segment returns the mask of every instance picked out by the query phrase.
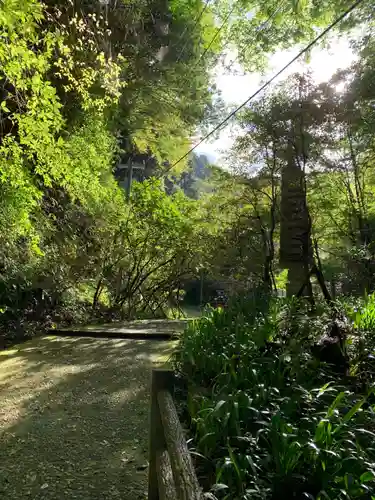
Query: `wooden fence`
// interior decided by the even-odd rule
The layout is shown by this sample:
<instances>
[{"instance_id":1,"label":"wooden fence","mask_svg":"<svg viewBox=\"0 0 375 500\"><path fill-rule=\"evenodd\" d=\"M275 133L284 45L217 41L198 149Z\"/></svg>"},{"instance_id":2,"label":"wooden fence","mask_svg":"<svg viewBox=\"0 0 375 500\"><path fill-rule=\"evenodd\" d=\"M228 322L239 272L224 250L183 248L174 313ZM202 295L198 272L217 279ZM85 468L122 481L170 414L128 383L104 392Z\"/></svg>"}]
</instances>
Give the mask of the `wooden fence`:
<instances>
[{"instance_id":1,"label":"wooden fence","mask_svg":"<svg viewBox=\"0 0 375 500\"><path fill-rule=\"evenodd\" d=\"M174 383L174 375L172 371L156 369L152 373L151 412L150 437L149 475L148 492L148 500L202 500L203 494L198 482L191 458L172 396Z\"/></svg>"}]
</instances>

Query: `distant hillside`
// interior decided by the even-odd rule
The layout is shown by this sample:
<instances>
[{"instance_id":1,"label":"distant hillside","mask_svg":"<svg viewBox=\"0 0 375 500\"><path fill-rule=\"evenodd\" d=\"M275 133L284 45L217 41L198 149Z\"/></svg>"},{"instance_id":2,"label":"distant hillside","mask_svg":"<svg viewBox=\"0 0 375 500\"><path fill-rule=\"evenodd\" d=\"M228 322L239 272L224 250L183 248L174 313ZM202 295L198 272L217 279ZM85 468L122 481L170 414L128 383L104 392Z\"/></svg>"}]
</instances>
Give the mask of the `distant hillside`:
<instances>
[{"instance_id":1,"label":"distant hillside","mask_svg":"<svg viewBox=\"0 0 375 500\"><path fill-rule=\"evenodd\" d=\"M179 179L173 179L174 185L180 187L189 198L197 199L204 193L212 192L214 188L212 180L215 167L210 163L206 155L203 154L199 155L193 154L189 162L189 169L182 173Z\"/></svg>"},{"instance_id":2,"label":"distant hillside","mask_svg":"<svg viewBox=\"0 0 375 500\"><path fill-rule=\"evenodd\" d=\"M199 178L204 179L210 176L212 172L211 165L209 161L207 156L203 154L199 155L194 154L192 157L191 162L190 160L192 170L194 175Z\"/></svg>"},{"instance_id":3,"label":"distant hillside","mask_svg":"<svg viewBox=\"0 0 375 500\"><path fill-rule=\"evenodd\" d=\"M165 191L170 194L178 189L182 189L187 196L194 199L199 199L203 194L212 192L214 189L214 182L215 172L219 169L215 165L211 164L207 156L203 154L199 155L193 154L189 161L188 168L178 176L171 176L165 180ZM142 181L155 174L156 168L156 160L146 154L133 155L133 162L134 168L132 176L133 180ZM116 166L114 173L119 185L126 191L128 183L128 157L126 154L120 163Z\"/></svg>"}]
</instances>

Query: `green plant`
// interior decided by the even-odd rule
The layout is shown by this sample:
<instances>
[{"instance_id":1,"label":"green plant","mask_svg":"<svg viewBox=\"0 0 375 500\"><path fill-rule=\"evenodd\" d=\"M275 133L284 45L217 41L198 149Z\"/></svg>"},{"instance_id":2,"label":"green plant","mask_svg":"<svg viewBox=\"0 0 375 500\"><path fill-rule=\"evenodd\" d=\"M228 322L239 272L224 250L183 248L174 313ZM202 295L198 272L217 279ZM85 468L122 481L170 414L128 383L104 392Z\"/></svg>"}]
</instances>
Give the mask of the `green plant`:
<instances>
[{"instance_id":1,"label":"green plant","mask_svg":"<svg viewBox=\"0 0 375 500\"><path fill-rule=\"evenodd\" d=\"M247 301L242 298L226 310L211 310L201 319L190 323L182 337L179 351L175 356L176 367L189 379L190 389L188 397L189 425L193 438L194 453L204 456L202 476L214 468L216 476L211 479L212 493L216 498L235 499L263 499L306 498L317 499L371 498L374 492L375 449L372 444L375 428L373 417L375 408L372 388L364 393L359 393L338 380L336 375L312 357L310 348L316 336L313 330L324 327L326 308L322 306L322 314L313 319L302 309L296 314L297 304L277 299L265 300L259 296L255 301L259 306L258 313L243 307Z\"/></svg>"},{"instance_id":2,"label":"green plant","mask_svg":"<svg viewBox=\"0 0 375 500\"><path fill-rule=\"evenodd\" d=\"M352 309L352 317L355 328L359 330L370 332L375 332L375 293L364 296L362 303L358 304L357 307Z\"/></svg>"}]
</instances>

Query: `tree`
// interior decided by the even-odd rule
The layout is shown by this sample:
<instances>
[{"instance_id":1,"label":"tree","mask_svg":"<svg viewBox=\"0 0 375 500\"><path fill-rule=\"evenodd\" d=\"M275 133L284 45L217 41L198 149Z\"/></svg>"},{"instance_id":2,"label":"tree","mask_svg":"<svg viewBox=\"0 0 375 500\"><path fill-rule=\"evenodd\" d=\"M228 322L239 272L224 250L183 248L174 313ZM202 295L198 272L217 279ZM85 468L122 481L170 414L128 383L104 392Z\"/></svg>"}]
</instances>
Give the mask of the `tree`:
<instances>
[{"instance_id":1,"label":"tree","mask_svg":"<svg viewBox=\"0 0 375 500\"><path fill-rule=\"evenodd\" d=\"M233 152L241 154L239 160L248 165L248 170L252 176L253 191L252 200L258 199L254 194L254 186L263 179L263 191L255 186L255 190L268 197L269 220L265 227L261 224L260 229L264 243L264 280L271 284L272 270L275 251L274 237L277 225L280 220L280 265L289 269L289 294L296 294L305 283L309 289L308 273L311 266L312 252L310 232L310 220L306 200L305 174L307 162L312 160L312 139L308 130L317 115L309 108L310 124L302 118L305 114L303 93L309 85L309 80L297 75L272 94L253 104L240 116L240 123L245 132L238 140ZM258 202L252 201L254 208Z\"/></svg>"},{"instance_id":2,"label":"tree","mask_svg":"<svg viewBox=\"0 0 375 500\"><path fill-rule=\"evenodd\" d=\"M371 52L359 44L360 60L350 68L335 75L330 82L316 85L308 75L294 75L263 99L249 105L238 121L244 132L236 142L233 163L245 170L252 180L253 185L263 181L265 169L269 171L270 150L277 162L277 178L271 175L263 186L272 192L272 186L281 187L281 198L276 204L280 225L280 265L289 269L289 290L291 294L302 293L302 286L312 296L312 290L309 278L312 270L317 275L320 283L324 289L323 273L328 275L332 285L332 292L336 292L336 282L346 289L358 292L374 289L373 248L373 139L371 133L371 122L373 118L373 101ZM327 290L322 290L329 301ZM276 230L276 242L278 246L278 234ZM252 193L252 199L256 201L256 196Z\"/></svg>"},{"instance_id":3,"label":"tree","mask_svg":"<svg viewBox=\"0 0 375 500\"><path fill-rule=\"evenodd\" d=\"M324 0L317 2L313 0L298 0L287 2L243 0L234 2L232 20L227 26L227 36L232 42L238 51L239 61L247 71L262 70L267 64L268 57L278 50L288 49L292 46L308 42L316 37L317 31L322 30L353 5L353 0L342 0L335 2ZM362 2L336 27L336 31L346 32L359 25L367 23L372 15L372 2ZM223 0L217 5L217 12L221 19L225 18L227 10L227 2ZM246 12L246 17L242 14Z\"/></svg>"},{"instance_id":4,"label":"tree","mask_svg":"<svg viewBox=\"0 0 375 500\"><path fill-rule=\"evenodd\" d=\"M50 0L42 5L35 0L5 0L1 8L0 67L0 209L2 216L1 236L4 243L0 253L1 283L4 301L15 283L17 290L43 290L44 296L54 296L54 302L82 285L94 288L92 299L96 304L109 293L116 297L116 283L120 283L118 259L119 242L126 236L131 240L124 250L138 263L155 260L156 232L153 247L147 244L148 216L142 213L143 221L137 219L134 207L130 211L113 175L113 167L122 155L143 155L151 166L148 175L152 175L183 152L198 121L210 118L213 89L208 86L208 68L213 55L220 47L220 38L211 47L207 46L215 29L212 10L208 8L198 24L195 20L203 5L200 1L109 3L78 1L68 3ZM170 272L171 280L178 272L177 259L172 259L169 269L163 265L164 279ZM139 237L145 238L141 256L133 246ZM122 231L130 221L133 234L128 235ZM171 241L169 225L161 225L162 229ZM141 286L134 284L138 297ZM206 58L198 60L207 48ZM145 196L150 187L144 184ZM181 99L181 87L186 95Z\"/></svg>"}]
</instances>

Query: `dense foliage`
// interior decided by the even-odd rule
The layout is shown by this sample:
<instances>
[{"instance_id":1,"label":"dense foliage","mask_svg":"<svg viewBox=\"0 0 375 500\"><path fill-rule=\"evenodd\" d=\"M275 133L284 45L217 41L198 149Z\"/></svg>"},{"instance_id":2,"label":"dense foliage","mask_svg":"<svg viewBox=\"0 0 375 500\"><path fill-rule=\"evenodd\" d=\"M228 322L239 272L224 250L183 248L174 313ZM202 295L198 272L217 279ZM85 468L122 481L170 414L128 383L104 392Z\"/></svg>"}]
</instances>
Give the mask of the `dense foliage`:
<instances>
[{"instance_id":1,"label":"dense foliage","mask_svg":"<svg viewBox=\"0 0 375 500\"><path fill-rule=\"evenodd\" d=\"M279 299L270 300L260 292L233 303L227 310L220 309L208 311L204 317L191 323L182 337L180 348L175 357L176 367L189 380L189 387L185 418L189 424L193 440L192 449L204 487L212 492L211 498L239 499L266 498L306 498L317 499L370 498L374 495L375 463L375 451L373 445L375 435L373 383L375 374L374 355L374 300L372 296L366 304L357 304L355 314L351 304L344 304L348 315L352 311L352 320L347 323L347 348L350 353L350 376L339 372L333 356L330 364L321 360L317 355L315 342L327 333L331 314L325 307L312 316L304 305L294 301Z\"/></svg>"},{"instance_id":2,"label":"dense foliage","mask_svg":"<svg viewBox=\"0 0 375 500\"><path fill-rule=\"evenodd\" d=\"M266 0L235 0L231 3L233 11L231 22L226 25L227 36L236 48L238 53L238 59L243 66L251 71L257 68L263 69L267 64L269 56L275 53L281 48L286 49L313 40L315 36L353 6L354 2L350 0L340 0L333 2L326 0L317 1L313 0L272 1ZM357 28L372 20L373 10L373 2L360 2L355 9L350 12L337 27L340 32L347 34L347 32ZM221 0L216 8L221 19L225 18L228 8L228 4L225 0ZM322 42L327 46L330 38ZM246 16L242 15L246 11Z\"/></svg>"},{"instance_id":3,"label":"dense foliage","mask_svg":"<svg viewBox=\"0 0 375 500\"><path fill-rule=\"evenodd\" d=\"M374 90L371 75L374 75L372 29L368 28L368 35L356 44L357 60L352 66L335 74L329 82L316 84L309 72L295 74L252 103L238 115L237 124L242 130L228 156L234 175L223 178L219 201L236 221L225 232L225 242L218 269L235 283L244 285L262 283L270 289L285 288L285 273L288 273L287 292L291 295L303 292L311 296L315 284L310 275L315 266L319 271L319 280L323 275L333 297L340 293L361 294L374 289L374 227L373 178L374 145L372 133Z\"/></svg>"},{"instance_id":4,"label":"dense foliage","mask_svg":"<svg viewBox=\"0 0 375 500\"><path fill-rule=\"evenodd\" d=\"M145 158L147 177L160 173L166 165L183 153L198 122L214 118L211 102L214 87L209 88L208 68L221 43L220 37L209 47L214 27L213 15L209 7L193 27L193 19L200 13L201 2L182 1L168 2L69 2L26 0L5 0L0 7L0 211L1 215L0 282L1 321L5 335L16 328L22 336L25 325L33 321L85 321L94 314L119 314L128 317L145 310L162 315L170 298L180 286L180 278L190 272L197 254L198 235L206 230L195 221L204 220L205 210L181 195L167 196L162 183L151 181L134 185L129 204L114 174L118 163L126 163L128 158ZM205 50L205 59L196 64ZM185 91L181 100L181 86Z\"/></svg>"},{"instance_id":5,"label":"dense foliage","mask_svg":"<svg viewBox=\"0 0 375 500\"><path fill-rule=\"evenodd\" d=\"M238 15L240 3L212 4L193 0L124 2L48 2L7 0L1 6L0 72L0 210L2 215L0 261L0 303L3 319L22 321L21 310L36 318L68 304L87 304L76 312L130 316L151 311L161 314L189 280L199 279L232 293L262 283L267 289L288 288L288 294L299 293L302 286L312 298L311 268L315 265L330 286L331 294L371 292L373 285L373 139L373 55L368 5L362 5L339 28L344 30L360 23L364 36L353 44L359 61L324 84L316 85L308 74L296 74L239 113L237 123L243 130L231 153L232 173L199 167L200 157L193 157L189 169L184 162L161 183L143 180L162 175L164 169L185 152L199 122L202 129L219 118L223 107L209 73L224 48L243 45L243 37L254 38L242 60L259 67L275 49L303 41L349 6L347 1L334 6L303 1L277 6L269 2L240 4L250 12L244 18ZM144 164L144 170L135 171L134 195L129 204L122 188L128 189L124 166L133 160ZM251 34L263 18L268 18L267 29L257 31L255 39ZM299 182L302 188L293 194L292 182ZM285 39L286 27L294 26Z\"/></svg>"}]
</instances>

